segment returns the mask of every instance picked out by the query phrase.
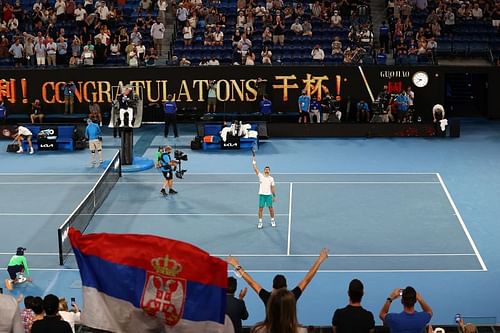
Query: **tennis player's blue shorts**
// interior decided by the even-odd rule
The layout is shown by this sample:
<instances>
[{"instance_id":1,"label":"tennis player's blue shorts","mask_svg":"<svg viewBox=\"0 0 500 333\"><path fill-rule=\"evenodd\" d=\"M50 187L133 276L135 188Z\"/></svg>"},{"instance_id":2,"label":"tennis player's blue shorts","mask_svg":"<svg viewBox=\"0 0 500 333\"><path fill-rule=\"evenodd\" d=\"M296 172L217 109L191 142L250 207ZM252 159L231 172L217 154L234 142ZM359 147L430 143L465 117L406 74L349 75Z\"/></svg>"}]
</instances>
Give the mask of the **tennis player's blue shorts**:
<instances>
[{"instance_id":1,"label":"tennis player's blue shorts","mask_svg":"<svg viewBox=\"0 0 500 333\"><path fill-rule=\"evenodd\" d=\"M270 208L274 207L273 206L273 196L271 195L259 195L259 208L262 208L266 206Z\"/></svg>"}]
</instances>

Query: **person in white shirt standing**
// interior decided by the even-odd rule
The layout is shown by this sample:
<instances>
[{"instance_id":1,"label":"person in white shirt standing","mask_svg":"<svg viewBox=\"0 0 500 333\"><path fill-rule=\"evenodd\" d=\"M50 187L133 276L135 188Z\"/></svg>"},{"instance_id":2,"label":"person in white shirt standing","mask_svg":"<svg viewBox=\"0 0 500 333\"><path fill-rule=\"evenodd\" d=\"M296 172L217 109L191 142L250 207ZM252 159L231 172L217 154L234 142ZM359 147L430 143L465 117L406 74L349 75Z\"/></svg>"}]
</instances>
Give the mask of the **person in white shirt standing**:
<instances>
[{"instance_id":1,"label":"person in white shirt standing","mask_svg":"<svg viewBox=\"0 0 500 333\"><path fill-rule=\"evenodd\" d=\"M16 139L19 145L19 148L17 152L19 154L24 152L22 145L22 141L25 139L27 140L29 147L29 154L34 154L34 150L32 144L31 137L32 139L32 132L27 128L23 126L18 126L17 131L15 135L15 141Z\"/></svg>"},{"instance_id":2,"label":"person in white shirt standing","mask_svg":"<svg viewBox=\"0 0 500 333\"><path fill-rule=\"evenodd\" d=\"M272 227L276 227L274 210L273 206L276 196L276 191L274 178L270 174L270 166L265 166L263 175L258 169L255 156L254 155L252 163L254 170L259 179L259 194L258 225L259 229L263 228L263 224L262 220L264 207L267 206L271 217L271 223Z\"/></svg>"},{"instance_id":3,"label":"person in white shirt standing","mask_svg":"<svg viewBox=\"0 0 500 333\"><path fill-rule=\"evenodd\" d=\"M165 28L163 24L164 23L161 23L159 18L157 16L155 23L151 26L151 30L150 33L154 43L154 48L157 52L160 57L162 54L162 44L164 36Z\"/></svg>"}]
</instances>

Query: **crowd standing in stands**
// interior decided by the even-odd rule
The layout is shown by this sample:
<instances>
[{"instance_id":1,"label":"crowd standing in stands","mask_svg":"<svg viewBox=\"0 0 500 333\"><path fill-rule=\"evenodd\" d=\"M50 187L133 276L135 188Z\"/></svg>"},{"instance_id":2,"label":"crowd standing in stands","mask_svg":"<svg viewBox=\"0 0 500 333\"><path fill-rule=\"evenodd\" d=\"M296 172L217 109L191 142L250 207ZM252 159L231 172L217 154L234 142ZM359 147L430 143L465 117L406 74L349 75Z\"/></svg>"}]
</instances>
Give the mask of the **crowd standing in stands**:
<instances>
[{"instance_id":1,"label":"crowd standing in stands","mask_svg":"<svg viewBox=\"0 0 500 333\"><path fill-rule=\"evenodd\" d=\"M155 49L155 56L163 54L162 44L165 28L161 21L165 19L165 13L171 0L161 0L153 2L150 0L140 1L137 8L126 7L123 1L86 0L78 4L73 0L56 0L55 2L37 1L32 6L20 3L14 6L4 2L2 6L2 18L0 22L0 60L10 61L14 67L77 66L83 65L90 66L108 64L129 65L125 48L131 39L133 47L129 52L136 51L141 61L138 65L144 64L147 56L151 59L152 50ZM109 62L108 57L114 57ZM142 47L146 48L141 54Z\"/></svg>"}]
</instances>

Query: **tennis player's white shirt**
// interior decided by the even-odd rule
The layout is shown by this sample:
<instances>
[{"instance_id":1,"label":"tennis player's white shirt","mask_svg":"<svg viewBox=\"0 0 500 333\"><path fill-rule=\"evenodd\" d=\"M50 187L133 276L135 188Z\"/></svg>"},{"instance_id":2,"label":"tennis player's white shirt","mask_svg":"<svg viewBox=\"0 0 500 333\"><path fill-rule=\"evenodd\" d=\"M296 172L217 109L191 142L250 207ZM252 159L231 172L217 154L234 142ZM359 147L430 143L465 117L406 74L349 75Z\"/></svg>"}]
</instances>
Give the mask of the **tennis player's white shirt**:
<instances>
[{"instance_id":1,"label":"tennis player's white shirt","mask_svg":"<svg viewBox=\"0 0 500 333\"><path fill-rule=\"evenodd\" d=\"M259 195L272 195L271 187L276 185L273 177L271 176L266 176L263 174L259 172L258 176L260 185L259 188Z\"/></svg>"},{"instance_id":2,"label":"tennis player's white shirt","mask_svg":"<svg viewBox=\"0 0 500 333\"><path fill-rule=\"evenodd\" d=\"M31 136L32 134L32 132L27 128L23 126L19 126L18 129L18 134L22 135L23 136Z\"/></svg>"}]
</instances>

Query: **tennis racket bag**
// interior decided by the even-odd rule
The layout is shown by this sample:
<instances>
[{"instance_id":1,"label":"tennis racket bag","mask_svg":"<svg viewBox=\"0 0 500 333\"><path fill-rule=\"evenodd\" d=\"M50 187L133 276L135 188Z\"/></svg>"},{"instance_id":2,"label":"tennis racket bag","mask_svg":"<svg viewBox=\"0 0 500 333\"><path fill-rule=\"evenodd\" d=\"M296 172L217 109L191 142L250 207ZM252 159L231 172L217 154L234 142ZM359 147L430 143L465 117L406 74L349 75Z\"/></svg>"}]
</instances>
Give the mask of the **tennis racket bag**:
<instances>
[{"instance_id":1,"label":"tennis racket bag","mask_svg":"<svg viewBox=\"0 0 500 333\"><path fill-rule=\"evenodd\" d=\"M200 150L202 147L202 138L200 136L196 136L191 142L191 149L194 150Z\"/></svg>"},{"instance_id":2,"label":"tennis racket bag","mask_svg":"<svg viewBox=\"0 0 500 333\"><path fill-rule=\"evenodd\" d=\"M19 150L19 144L17 143L10 143L12 144L8 144L7 148L7 152L15 153L16 152Z\"/></svg>"}]
</instances>

